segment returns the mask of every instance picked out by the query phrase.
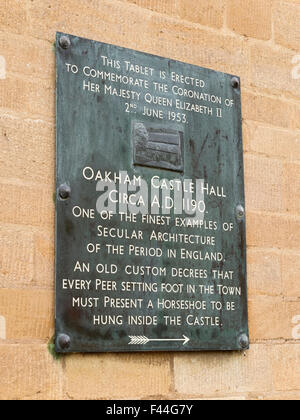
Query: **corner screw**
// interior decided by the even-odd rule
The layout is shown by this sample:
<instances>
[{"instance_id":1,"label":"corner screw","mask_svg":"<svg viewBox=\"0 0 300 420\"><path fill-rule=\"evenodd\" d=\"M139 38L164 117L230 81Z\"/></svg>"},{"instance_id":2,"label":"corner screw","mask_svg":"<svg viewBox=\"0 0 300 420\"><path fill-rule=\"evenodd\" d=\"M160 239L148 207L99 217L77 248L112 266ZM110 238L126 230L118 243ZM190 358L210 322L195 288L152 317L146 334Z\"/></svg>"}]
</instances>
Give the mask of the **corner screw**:
<instances>
[{"instance_id":1,"label":"corner screw","mask_svg":"<svg viewBox=\"0 0 300 420\"><path fill-rule=\"evenodd\" d=\"M71 341L69 336L65 334L59 334L57 338L57 343L61 350L66 350L70 347Z\"/></svg>"},{"instance_id":2,"label":"corner screw","mask_svg":"<svg viewBox=\"0 0 300 420\"><path fill-rule=\"evenodd\" d=\"M234 89L238 89L240 85L239 79L237 77L233 77L231 80L231 84Z\"/></svg>"},{"instance_id":3,"label":"corner screw","mask_svg":"<svg viewBox=\"0 0 300 420\"><path fill-rule=\"evenodd\" d=\"M246 334L242 334L239 338L239 344L242 349L247 349L249 346L249 339L247 335Z\"/></svg>"},{"instance_id":4,"label":"corner screw","mask_svg":"<svg viewBox=\"0 0 300 420\"><path fill-rule=\"evenodd\" d=\"M63 37L62 35L59 41L60 46L64 49L68 49L69 48L71 44L70 40L68 36L63 35Z\"/></svg>"},{"instance_id":5,"label":"corner screw","mask_svg":"<svg viewBox=\"0 0 300 420\"><path fill-rule=\"evenodd\" d=\"M236 208L236 216L239 221L243 220L245 213L245 211L242 205L238 205Z\"/></svg>"},{"instance_id":6,"label":"corner screw","mask_svg":"<svg viewBox=\"0 0 300 420\"><path fill-rule=\"evenodd\" d=\"M60 186L58 190L59 194L59 195L61 199L65 199L69 198L71 191L71 190L70 186L65 183L61 185Z\"/></svg>"}]
</instances>

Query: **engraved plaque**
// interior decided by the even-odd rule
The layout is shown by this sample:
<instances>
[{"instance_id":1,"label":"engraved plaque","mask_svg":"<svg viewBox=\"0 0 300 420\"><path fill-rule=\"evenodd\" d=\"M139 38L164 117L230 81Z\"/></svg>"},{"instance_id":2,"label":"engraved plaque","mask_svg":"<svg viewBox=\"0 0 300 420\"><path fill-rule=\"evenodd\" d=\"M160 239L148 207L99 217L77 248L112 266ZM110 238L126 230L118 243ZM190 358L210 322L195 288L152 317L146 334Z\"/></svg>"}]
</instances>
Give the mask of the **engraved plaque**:
<instances>
[{"instance_id":1,"label":"engraved plaque","mask_svg":"<svg viewBox=\"0 0 300 420\"><path fill-rule=\"evenodd\" d=\"M56 352L198 351L203 350L243 350L249 347L247 304L245 216L240 82L238 77L184 63L70 35L58 33L56 45L57 71L56 246Z\"/></svg>"}]
</instances>

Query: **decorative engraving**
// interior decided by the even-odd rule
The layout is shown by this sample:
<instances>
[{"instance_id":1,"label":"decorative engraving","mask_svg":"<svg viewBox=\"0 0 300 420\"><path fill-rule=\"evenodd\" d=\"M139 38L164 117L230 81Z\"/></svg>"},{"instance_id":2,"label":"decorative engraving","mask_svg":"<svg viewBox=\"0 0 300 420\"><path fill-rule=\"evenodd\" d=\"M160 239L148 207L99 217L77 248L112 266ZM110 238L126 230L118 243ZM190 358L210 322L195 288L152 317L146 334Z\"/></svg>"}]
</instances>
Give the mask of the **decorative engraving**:
<instances>
[{"instance_id":1,"label":"decorative engraving","mask_svg":"<svg viewBox=\"0 0 300 420\"><path fill-rule=\"evenodd\" d=\"M133 139L134 155L134 164L142 166L148 166L171 170L179 172L183 172L184 167L183 156L183 133L175 130L156 126L151 127L148 123L136 122L133 125L133 131L132 135Z\"/></svg>"}]
</instances>

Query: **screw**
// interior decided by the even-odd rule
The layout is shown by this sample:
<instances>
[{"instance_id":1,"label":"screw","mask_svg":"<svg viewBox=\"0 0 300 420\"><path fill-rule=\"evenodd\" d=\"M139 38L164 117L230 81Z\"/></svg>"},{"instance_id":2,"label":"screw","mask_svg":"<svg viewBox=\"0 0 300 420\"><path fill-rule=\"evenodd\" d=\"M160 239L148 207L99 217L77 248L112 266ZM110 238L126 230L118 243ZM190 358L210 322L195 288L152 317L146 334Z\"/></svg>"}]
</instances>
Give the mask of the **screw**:
<instances>
[{"instance_id":1,"label":"screw","mask_svg":"<svg viewBox=\"0 0 300 420\"><path fill-rule=\"evenodd\" d=\"M245 212L245 211L242 205L238 205L236 209L236 216L239 221L240 221L244 218Z\"/></svg>"},{"instance_id":2,"label":"screw","mask_svg":"<svg viewBox=\"0 0 300 420\"><path fill-rule=\"evenodd\" d=\"M233 77L231 80L231 84L234 89L235 89L239 88L240 84L239 79L237 77Z\"/></svg>"},{"instance_id":3,"label":"screw","mask_svg":"<svg viewBox=\"0 0 300 420\"><path fill-rule=\"evenodd\" d=\"M64 334L59 334L57 338L57 343L59 347L63 350L65 350L69 348L71 343L70 337L68 335Z\"/></svg>"},{"instance_id":4,"label":"screw","mask_svg":"<svg viewBox=\"0 0 300 420\"><path fill-rule=\"evenodd\" d=\"M63 37L62 35L59 41L60 46L64 49L68 49L69 48L71 44L70 40L68 36L63 35Z\"/></svg>"},{"instance_id":5,"label":"screw","mask_svg":"<svg viewBox=\"0 0 300 420\"><path fill-rule=\"evenodd\" d=\"M240 344L241 348L246 349L249 347L249 339L247 335L245 334L241 334L239 338L239 346Z\"/></svg>"},{"instance_id":6,"label":"screw","mask_svg":"<svg viewBox=\"0 0 300 420\"><path fill-rule=\"evenodd\" d=\"M69 198L71 191L71 190L70 186L65 183L61 185L60 184L59 191L59 195L61 199L65 199Z\"/></svg>"}]
</instances>

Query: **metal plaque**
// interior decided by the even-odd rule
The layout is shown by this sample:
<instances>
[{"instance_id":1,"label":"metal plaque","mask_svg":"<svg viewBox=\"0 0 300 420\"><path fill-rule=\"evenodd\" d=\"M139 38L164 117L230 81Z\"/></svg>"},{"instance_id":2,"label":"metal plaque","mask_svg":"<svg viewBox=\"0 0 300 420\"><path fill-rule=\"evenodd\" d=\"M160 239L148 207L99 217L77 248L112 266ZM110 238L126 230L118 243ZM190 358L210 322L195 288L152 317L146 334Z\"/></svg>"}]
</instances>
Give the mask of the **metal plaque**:
<instances>
[{"instance_id":1,"label":"metal plaque","mask_svg":"<svg viewBox=\"0 0 300 420\"><path fill-rule=\"evenodd\" d=\"M249 347L247 304L245 218L240 82L238 77L164 58L64 34L58 33L56 45L57 71L56 269L56 352L194 351L207 350L243 350Z\"/></svg>"}]
</instances>

